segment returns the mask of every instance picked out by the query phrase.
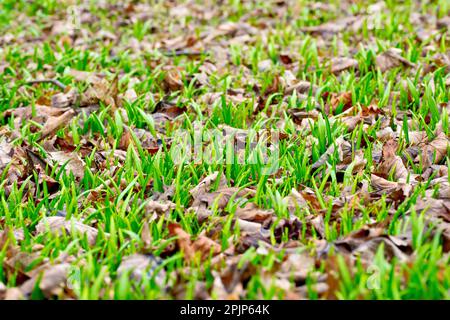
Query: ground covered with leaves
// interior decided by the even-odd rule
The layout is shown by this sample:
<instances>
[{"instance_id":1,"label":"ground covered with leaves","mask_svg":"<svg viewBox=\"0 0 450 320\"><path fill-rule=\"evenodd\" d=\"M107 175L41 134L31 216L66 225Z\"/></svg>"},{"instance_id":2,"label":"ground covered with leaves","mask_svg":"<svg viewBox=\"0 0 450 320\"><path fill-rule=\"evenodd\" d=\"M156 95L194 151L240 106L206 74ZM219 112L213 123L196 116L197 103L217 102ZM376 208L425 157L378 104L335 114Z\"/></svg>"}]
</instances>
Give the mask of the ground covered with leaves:
<instances>
[{"instance_id":1,"label":"ground covered with leaves","mask_svg":"<svg viewBox=\"0 0 450 320\"><path fill-rule=\"evenodd\" d=\"M450 4L448 0L422 1L331 1L327 3L307 1L110 1L2 0L0 10L0 299L450 299L450 185L449 181L450 45ZM211 143L201 140L199 157L182 157L180 152L193 149L180 133L203 138L211 132L234 132L232 147L218 138ZM249 143L250 132L258 132L259 141Z\"/></svg>"}]
</instances>

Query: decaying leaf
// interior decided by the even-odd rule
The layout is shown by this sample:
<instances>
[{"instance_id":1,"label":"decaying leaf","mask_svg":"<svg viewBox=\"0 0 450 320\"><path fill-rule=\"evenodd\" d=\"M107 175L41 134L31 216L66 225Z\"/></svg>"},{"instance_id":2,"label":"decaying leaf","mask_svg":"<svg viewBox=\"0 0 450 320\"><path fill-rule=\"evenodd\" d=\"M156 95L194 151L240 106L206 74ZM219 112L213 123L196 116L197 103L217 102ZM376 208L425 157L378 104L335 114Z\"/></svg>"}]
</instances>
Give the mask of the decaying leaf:
<instances>
[{"instance_id":1,"label":"decaying leaf","mask_svg":"<svg viewBox=\"0 0 450 320\"><path fill-rule=\"evenodd\" d=\"M178 69L172 68L174 69L167 70L164 79L164 84L166 88L166 90L174 91L179 90L183 87L183 83L181 80L181 75Z\"/></svg>"},{"instance_id":2,"label":"decaying leaf","mask_svg":"<svg viewBox=\"0 0 450 320\"><path fill-rule=\"evenodd\" d=\"M126 274L128 274L134 280L138 282L142 280L144 276L148 279L154 278L157 284L161 286L165 278L165 273L164 269L157 269L161 263L160 259L150 255L135 254L123 258L122 261L117 270L117 277L121 277Z\"/></svg>"},{"instance_id":3,"label":"decaying leaf","mask_svg":"<svg viewBox=\"0 0 450 320\"><path fill-rule=\"evenodd\" d=\"M14 122L16 126L20 127L22 122L28 120L32 120L42 125L41 138L46 137L54 133L61 127L68 124L69 122L75 114L74 110L70 108L59 108L37 105L34 108L30 107L23 107L10 110L5 112L4 116L8 118L9 117L14 116L15 120Z\"/></svg>"},{"instance_id":4,"label":"decaying leaf","mask_svg":"<svg viewBox=\"0 0 450 320\"><path fill-rule=\"evenodd\" d=\"M449 115L450 61L448 46L450 21L443 1L343 1L334 3L286 0L266 1L205 1L72 1L77 6L38 4L36 16L11 4L1 9L9 25L0 40L0 299L104 299L239 299L447 298L450 245Z\"/></svg>"},{"instance_id":5,"label":"decaying leaf","mask_svg":"<svg viewBox=\"0 0 450 320\"><path fill-rule=\"evenodd\" d=\"M277 273L277 276L283 278L289 278L293 277L296 283L304 283L306 280L309 273L314 270L315 261L314 257L309 256L307 253L303 252L304 253L289 254L285 260L282 264L280 269Z\"/></svg>"},{"instance_id":6,"label":"decaying leaf","mask_svg":"<svg viewBox=\"0 0 450 320\"><path fill-rule=\"evenodd\" d=\"M408 60L402 57L401 54L402 50L395 48L390 48L376 57L376 66L383 72L402 65L410 67L415 67L415 65Z\"/></svg>"},{"instance_id":7,"label":"decaying leaf","mask_svg":"<svg viewBox=\"0 0 450 320\"><path fill-rule=\"evenodd\" d=\"M437 164L447 155L447 151L449 146L449 140L445 134L441 132L431 141L423 147L422 151L423 155L422 154L423 167L427 167L433 164Z\"/></svg>"},{"instance_id":8,"label":"decaying leaf","mask_svg":"<svg viewBox=\"0 0 450 320\"><path fill-rule=\"evenodd\" d=\"M80 106L86 106L93 105L97 104L101 102L107 106L111 106L112 110L116 110L119 104L118 95L118 76L115 76L113 80L110 82L105 79L93 82L86 91L81 94L80 102Z\"/></svg>"},{"instance_id":9,"label":"decaying leaf","mask_svg":"<svg viewBox=\"0 0 450 320\"><path fill-rule=\"evenodd\" d=\"M383 228L366 226L361 229L354 232L348 236L341 240L335 241L334 244L339 250L347 254L351 254L353 256L359 256L363 262L370 263L373 259L380 245L384 244L384 254L389 259L395 257L401 261L407 261L412 251L410 239L407 235L403 237L386 235Z\"/></svg>"},{"instance_id":10,"label":"decaying leaf","mask_svg":"<svg viewBox=\"0 0 450 320\"><path fill-rule=\"evenodd\" d=\"M406 168L400 156L396 155L398 144L393 140L389 140L383 145L382 154L382 161L378 167L377 172L378 174L382 174L387 178L392 171L394 178L398 181L406 182L409 175L410 174Z\"/></svg>"},{"instance_id":11,"label":"decaying leaf","mask_svg":"<svg viewBox=\"0 0 450 320\"><path fill-rule=\"evenodd\" d=\"M240 219L250 221L262 223L272 217L273 213L271 210L264 210L259 208L253 203L248 202L244 207L238 207L235 212L235 216Z\"/></svg>"},{"instance_id":12,"label":"decaying leaf","mask_svg":"<svg viewBox=\"0 0 450 320\"><path fill-rule=\"evenodd\" d=\"M334 21L328 22L324 24L317 26L303 27L301 30L309 33L326 35L329 34L335 34L340 32L348 28L355 28L353 29L359 28L358 25L362 17L357 16L353 16Z\"/></svg>"},{"instance_id":13,"label":"decaying leaf","mask_svg":"<svg viewBox=\"0 0 450 320\"><path fill-rule=\"evenodd\" d=\"M65 217L54 216L50 217L47 217L40 221L36 227L36 232L39 234L45 233L48 229L51 233L60 234L64 232L69 235L75 232L87 237L88 242L92 245L95 244L98 233L98 230L74 219L68 220L67 221Z\"/></svg>"},{"instance_id":14,"label":"decaying leaf","mask_svg":"<svg viewBox=\"0 0 450 320\"><path fill-rule=\"evenodd\" d=\"M12 146L9 144L4 140L0 140L0 169L4 167L10 162L12 158L12 154L13 150Z\"/></svg>"},{"instance_id":15,"label":"decaying leaf","mask_svg":"<svg viewBox=\"0 0 450 320\"><path fill-rule=\"evenodd\" d=\"M313 169L316 169L325 164L330 156L334 155L335 151L337 153L341 162L350 152L351 154L351 145L341 137L340 137L336 139L336 140L326 151L312 166Z\"/></svg>"},{"instance_id":16,"label":"decaying leaf","mask_svg":"<svg viewBox=\"0 0 450 320\"><path fill-rule=\"evenodd\" d=\"M51 298L53 296L61 295L62 292L67 283L66 283L70 266L70 264L66 263L46 267L43 271L38 273L33 277L21 285L20 288L22 294L27 295L31 294L38 281L38 285L40 289L47 298Z\"/></svg>"},{"instance_id":17,"label":"decaying leaf","mask_svg":"<svg viewBox=\"0 0 450 320\"><path fill-rule=\"evenodd\" d=\"M191 242L191 236L183 230L179 224L172 223L168 225L169 229L170 236L176 236L178 245L187 260L191 260L195 258L197 252L199 252L201 260L205 260L209 255L215 256L221 252L221 246L212 240L205 236L201 235L195 240Z\"/></svg>"},{"instance_id":18,"label":"decaying leaf","mask_svg":"<svg viewBox=\"0 0 450 320\"><path fill-rule=\"evenodd\" d=\"M79 98L79 94L77 89L71 89L66 92L53 95L51 99L51 106L54 108L63 108L70 107L74 106L77 102Z\"/></svg>"},{"instance_id":19,"label":"decaying leaf","mask_svg":"<svg viewBox=\"0 0 450 320\"><path fill-rule=\"evenodd\" d=\"M330 65L331 63L331 71L333 74L337 74L345 70L358 68L358 61L355 59L351 58L339 57L341 58L336 58L331 60Z\"/></svg>"},{"instance_id":20,"label":"decaying leaf","mask_svg":"<svg viewBox=\"0 0 450 320\"><path fill-rule=\"evenodd\" d=\"M176 208L176 204L170 201L161 201L147 200L145 204L145 210L147 214L165 215L169 213Z\"/></svg>"},{"instance_id":21,"label":"decaying leaf","mask_svg":"<svg viewBox=\"0 0 450 320\"><path fill-rule=\"evenodd\" d=\"M72 152L71 153L62 151L53 151L48 153L49 157L51 161L54 161L57 165L61 166L65 166L66 172L71 173L76 177L81 179L84 176L85 164L76 153Z\"/></svg>"},{"instance_id":22,"label":"decaying leaf","mask_svg":"<svg viewBox=\"0 0 450 320\"><path fill-rule=\"evenodd\" d=\"M53 117L49 117L45 123L44 122L44 127L42 131L41 138L42 139L54 133L60 128L68 124L75 114L75 112L71 109L70 109L65 112L59 116Z\"/></svg>"},{"instance_id":23,"label":"decaying leaf","mask_svg":"<svg viewBox=\"0 0 450 320\"><path fill-rule=\"evenodd\" d=\"M85 81L91 83L96 83L101 81L103 77L102 77L95 73L86 71L82 71L74 69L70 69L68 72L69 75L73 77L76 81Z\"/></svg>"}]
</instances>

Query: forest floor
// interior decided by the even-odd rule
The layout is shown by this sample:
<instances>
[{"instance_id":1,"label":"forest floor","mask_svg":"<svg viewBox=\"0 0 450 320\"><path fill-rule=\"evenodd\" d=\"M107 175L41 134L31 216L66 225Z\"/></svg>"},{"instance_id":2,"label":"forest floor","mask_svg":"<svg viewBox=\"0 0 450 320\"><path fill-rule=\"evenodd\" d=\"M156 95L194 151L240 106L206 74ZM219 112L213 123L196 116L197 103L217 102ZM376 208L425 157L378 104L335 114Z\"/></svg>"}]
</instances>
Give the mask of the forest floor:
<instances>
[{"instance_id":1,"label":"forest floor","mask_svg":"<svg viewBox=\"0 0 450 320\"><path fill-rule=\"evenodd\" d=\"M450 299L450 184L449 180L450 46L450 3L446 0L422 1L269 1L110 1L2 0L0 12L0 299Z\"/></svg>"}]
</instances>

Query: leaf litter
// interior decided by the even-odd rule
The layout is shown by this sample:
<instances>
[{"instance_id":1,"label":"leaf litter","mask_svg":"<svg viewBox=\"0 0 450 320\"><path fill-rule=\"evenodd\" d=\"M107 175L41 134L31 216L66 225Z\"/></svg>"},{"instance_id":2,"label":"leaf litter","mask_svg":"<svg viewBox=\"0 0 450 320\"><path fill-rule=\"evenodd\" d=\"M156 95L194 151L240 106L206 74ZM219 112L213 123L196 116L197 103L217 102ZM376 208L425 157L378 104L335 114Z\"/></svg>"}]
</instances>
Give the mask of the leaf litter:
<instances>
[{"instance_id":1,"label":"leaf litter","mask_svg":"<svg viewBox=\"0 0 450 320\"><path fill-rule=\"evenodd\" d=\"M373 268L382 283L394 283L402 298L448 298L450 235L450 185L448 179L450 62L447 6L379 2L371 4L348 1L337 4L287 1L271 2L264 6L251 1L230 5L207 1L202 7L190 1L151 5L141 1L118 4L100 2L93 7L82 1L78 6L80 23L75 29L62 5L56 12L36 15L39 6L31 6L32 16L19 10L10 13L10 24L2 25L1 56L0 139L0 248L1 252L0 299L173 298L220 299L393 298L390 288L373 291L364 284ZM176 163L169 155L181 145L177 129L185 129L193 136L198 123L209 129L218 129L223 134L236 133L235 145L246 145L241 137L264 126L280 133L278 168L268 175L261 174L263 166L253 163L211 163L207 159ZM38 31L15 33L25 21ZM240 149L237 160L246 155L246 149ZM427 266L433 269L427 274L420 272Z\"/></svg>"}]
</instances>

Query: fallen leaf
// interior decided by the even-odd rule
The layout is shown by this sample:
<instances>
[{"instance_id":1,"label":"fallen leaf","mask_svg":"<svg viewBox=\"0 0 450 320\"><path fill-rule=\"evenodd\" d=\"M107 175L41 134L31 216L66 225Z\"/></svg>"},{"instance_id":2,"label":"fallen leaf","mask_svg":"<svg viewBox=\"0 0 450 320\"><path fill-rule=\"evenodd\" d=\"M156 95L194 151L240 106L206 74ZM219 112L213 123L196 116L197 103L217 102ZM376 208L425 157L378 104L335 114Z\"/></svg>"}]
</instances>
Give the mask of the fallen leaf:
<instances>
[{"instance_id":1,"label":"fallen leaf","mask_svg":"<svg viewBox=\"0 0 450 320\"><path fill-rule=\"evenodd\" d=\"M63 93L59 93L52 96L51 101L51 107L56 108L65 108L74 106L77 102L79 98L79 95L78 90L73 88Z\"/></svg>"},{"instance_id":2,"label":"fallen leaf","mask_svg":"<svg viewBox=\"0 0 450 320\"><path fill-rule=\"evenodd\" d=\"M163 83L166 90L167 91L175 91L179 90L184 87L183 86L183 82L181 80L181 75L180 71L174 68L170 68L172 69L167 70L165 74L164 81Z\"/></svg>"},{"instance_id":3,"label":"fallen leaf","mask_svg":"<svg viewBox=\"0 0 450 320\"><path fill-rule=\"evenodd\" d=\"M422 149L422 154L423 152L422 158L423 168L425 168L438 163L447 155L447 150L449 145L449 141L446 135L441 131L432 141L425 145ZM420 161L419 157L414 161Z\"/></svg>"},{"instance_id":4,"label":"fallen leaf","mask_svg":"<svg viewBox=\"0 0 450 320\"><path fill-rule=\"evenodd\" d=\"M354 257L359 256L364 263L368 264L372 263L379 246L384 243L384 251L385 257L390 261L394 256L401 261L406 262L409 258L409 256L412 252L412 246L408 236L405 237L386 235L384 229L379 227L366 226L354 232L342 239L335 241L334 244L338 250L346 254L350 254Z\"/></svg>"},{"instance_id":5,"label":"fallen leaf","mask_svg":"<svg viewBox=\"0 0 450 320\"><path fill-rule=\"evenodd\" d=\"M315 26L310 26L301 28L301 31L309 33L324 35L330 35L339 33L346 29L359 28L358 25L362 17L360 16L352 16L348 17L334 21L331 21L321 25Z\"/></svg>"},{"instance_id":6,"label":"fallen leaf","mask_svg":"<svg viewBox=\"0 0 450 320\"><path fill-rule=\"evenodd\" d=\"M199 235L195 241L191 241L190 235L183 230L179 224L174 223L170 223L168 226L170 236L177 236L177 242L179 247L184 253L185 258L189 261L195 258L196 252L199 252L202 260L208 259L210 253L213 257L221 252L221 246L212 240L205 236Z\"/></svg>"},{"instance_id":7,"label":"fallen leaf","mask_svg":"<svg viewBox=\"0 0 450 320\"><path fill-rule=\"evenodd\" d=\"M103 77L93 72L83 71L78 70L74 69L70 69L67 74L71 76L77 81L85 81L92 84L97 83L102 81Z\"/></svg>"},{"instance_id":8,"label":"fallen leaf","mask_svg":"<svg viewBox=\"0 0 450 320\"><path fill-rule=\"evenodd\" d=\"M351 145L341 137L338 138L329 146L325 153L321 155L321 157L312 165L312 169L316 169L318 168L327 162L329 157L335 154L335 149L339 157L339 160L342 161L347 155L351 154Z\"/></svg>"},{"instance_id":9,"label":"fallen leaf","mask_svg":"<svg viewBox=\"0 0 450 320\"><path fill-rule=\"evenodd\" d=\"M57 234L61 234L64 232L69 235L75 232L88 236L87 237L89 244L94 245L98 234L98 230L74 219L66 220L65 217L53 216L44 218L37 224L36 228L36 232L39 234L45 233L47 230L53 233Z\"/></svg>"},{"instance_id":10,"label":"fallen leaf","mask_svg":"<svg viewBox=\"0 0 450 320\"><path fill-rule=\"evenodd\" d=\"M133 255L124 257L117 270L117 277L120 278L125 274L129 274L131 279L138 282L142 281L144 275L148 279L154 278L157 285L162 286L166 276L165 269L157 270L161 263L161 260L151 255L133 254Z\"/></svg>"},{"instance_id":11,"label":"fallen leaf","mask_svg":"<svg viewBox=\"0 0 450 320\"><path fill-rule=\"evenodd\" d=\"M12 145L11 145L4 140L0 140L0 169L1 169L11 162L12 158L13 149Z\"/></svg>"},{"instance_id":12,"label":"fallen leaf","mask_svg":"<svg viewBox=\"0 0 450 320\"><path fill-rule=\"evenodd\" d=\"M62 292L67 283L66 283L70 266L67 262L66 263L50 266L37 274L33 277L22 284L20 287L21 292L26 296L31 294L38 281L39 281L39 287L42 292L47 298L51 298L53 296L61 295Z\"/></svg>"},{"instance_id":13,"label":"fallen leaf","mask_svg":"<svg viewBox=\"0 0 450 320\"><path fill-rule=\"evenodd\" d=\"M394 179L405 183L408 177L409 173L404 164L400 156L396 155L397 148L398 146L395 140L391 139L386 142L383 146L382 153L382 161L376 170L378 175L383 174L386 178L393 171Z\"/></svg>"},{"instance_id":14,"label":"fallen leaf","mask_svg":"<svg viewBox=\"0 0 450 320\"><path fill-rule=\"evenodd\" d=\"M75 152L53 151L48 153L49 157L51 161L54 161L57 165L61 166L65 165L66 173L73 173L74 177L81 179L84 177L84 173L86 165Z\"/></svg>"},{"instance_id":15,"label":"fallen leaf","mask_svg":"<svg viewBox=\"0 0 450 320\"><path fill-rule=\"evenodd\" d=\"M410 61L406 59L401 56L401 50L396 48L390 48L376 57L376 66L381 70L379 71L384 72L393 68L401 66L415 67L415 64L411 63Z\"/></svg>"},{"instance_id":16,"label":"fallen leaf","mask_svg":"<svg viewBox=\"0 0 450 320\"><path fill-rule=\"evenodd\" d=\"M166 215L176 208L176 204L170 201L161 201L147 200L145 203L144 211L145 210L147 214L149 214Z\"/></svg>"},{"instance_id":17,"label":"fallen leaf","mask_svg":"<svg viewBox=\"0 0 450 320\"><path fill-rule=\"evenodd\" d=\"M76 112L71 109L63 113L62 115L54 117L49 117L45 123L44 122L44 127L41 133L41 139L42 139L54 133L59 129L64 126L68 124L70 120L74 117L75 113Z\"/></svg>"},{"instance_id":18,"label":"fallen leaf","mask_svg":"<svg viewBox=\"0 0 450 320\"><path fill-rule=\"evenodd\" d=\"M350 69L357 69L359 64L357 60L356 59L343 57L338 57L340 58L335 58L330 61L331 67L331 71L333 74L337 74L343 71Z\"/></svg>"},{"instance_id":19,"label":"fallen leaf","mask_svg":"<svg viewBox=\"0 0 450 320\"><path fill-rule=\"evenodd\" d=\"M261 209L254 204L249 202L243 207L238 207L235 212L235 216L240 219L250 221L261 223L271 218L273 214L273 211L269 210L265 210Z\"/></svg>"}]
</instances>

